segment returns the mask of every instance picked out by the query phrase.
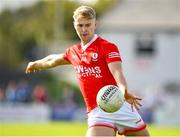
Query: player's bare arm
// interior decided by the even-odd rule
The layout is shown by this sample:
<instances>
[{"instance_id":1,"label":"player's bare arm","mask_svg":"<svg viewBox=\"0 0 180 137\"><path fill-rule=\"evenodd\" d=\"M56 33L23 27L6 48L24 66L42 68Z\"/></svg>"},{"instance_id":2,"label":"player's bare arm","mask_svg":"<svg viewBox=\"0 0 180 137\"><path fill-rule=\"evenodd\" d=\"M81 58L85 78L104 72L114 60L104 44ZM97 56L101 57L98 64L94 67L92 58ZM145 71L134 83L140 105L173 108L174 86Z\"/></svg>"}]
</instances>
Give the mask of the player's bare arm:
<instances>
[{"instance_id":1,"label":"player's bare arm","mask_svg":"<svg viewBox=\"0 0 180 137\"><path fill-rule=\"evenodd\" d=\"M44 58L33 62L29 62L26 69L26 73L30 73L38 71L47 69L51 68L61 65L71 64L66 60L65 60L63 56L65 54L52 54L54 55L50 55Z\"/></svg>"},{"instance_id":2,"label":"player's bare arm","mask_svg":"<svg viewBox=\"0 0 180 137\"><path fill-rule=\"evenodd\" d=\"M138 111L139 109L139 108L141 105L139 101L142 99L129 93L128 90L127 84L125 78L123 74L123 71L122 66L120 61L116 61L118 62L113 62L108 64L109 69L111 72L113 76L116 81L116 82L120 88L120 89L125 91L125 92L124 96L127 102L131 104L132 111L134 111L134 106Z\"/></svg>"}]
</instances>

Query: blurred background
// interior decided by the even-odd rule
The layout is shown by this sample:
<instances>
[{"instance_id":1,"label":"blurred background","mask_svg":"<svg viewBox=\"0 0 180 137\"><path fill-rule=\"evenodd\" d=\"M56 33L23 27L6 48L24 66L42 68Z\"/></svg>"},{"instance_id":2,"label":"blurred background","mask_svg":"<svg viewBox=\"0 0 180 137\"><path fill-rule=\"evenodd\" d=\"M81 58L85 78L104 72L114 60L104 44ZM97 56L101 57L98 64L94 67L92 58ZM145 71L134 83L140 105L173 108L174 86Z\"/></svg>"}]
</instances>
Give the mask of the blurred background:
<instances>
[{"instance_id":1,"label":"blurred background","mask_svg":"<svg viewBox=\"0 0 180 137\"><path fill-rule=\"evenodd\" d=\"M123 60L123 66L125 75L130 89L136 94L143 98L141 111L139 111L144 120L149 124L163 126L180 127L180 67L180 0L51 0L1 0L0 3L0 135L5 135L5 128L1 128L7 123L44 123L61 121L80 122L86 122L87 119L85 106L73 71L72 66L65 66L27 75L24 72L29 61L33 61L44 57L51 54L64 52L66 49L79 41L72 24L73 20L72 18L73 12L79 5L89 5L96 9L98 20L97 34L106 39L117 44Z\"/></svg>"}]
</instances>

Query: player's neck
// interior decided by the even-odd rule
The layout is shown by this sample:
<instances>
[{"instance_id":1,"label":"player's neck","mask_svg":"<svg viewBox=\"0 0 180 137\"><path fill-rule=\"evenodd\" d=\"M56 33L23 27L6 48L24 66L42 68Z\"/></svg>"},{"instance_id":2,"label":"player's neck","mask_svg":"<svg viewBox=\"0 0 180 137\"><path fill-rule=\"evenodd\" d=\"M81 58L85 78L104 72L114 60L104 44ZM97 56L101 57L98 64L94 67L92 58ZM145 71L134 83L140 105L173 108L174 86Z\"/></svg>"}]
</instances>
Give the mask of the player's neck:
<instances>
[{"instance_id":1,"label":"player's neck","mask_svg":"<svg viewBox=\"0 0 180 137\"><path fill-rule=\"evenodd\" d=\"M81 41L81 46L84 51L86 50L86 48L90 46L98 37L96 34L87 42L85 42Z\"/></svg>"},{"instance_id":2,"label":"player's neck","mask_svg":"<svg viewBox=\"0 0 180 137\"><path fill-rule=\"evenodd\" d=\"M85 40L81 40L81 45L84 46L85 46L93 41L97 38L97 35L95 34L94 33L93 37L86 41Z\"/></svg>"},{"instance_id":3,"label":"player's neck","mask_svg":"<svg viewBox=\"0 0 180 137\"><path fill-rule=\"evenodd\" d=\"M90 39L88 40L81 40L81 45L84 46L90 42L92 40L94 36Z\"/></svg>"},{"instance_id":4,"label":"player's neck","mask_svg":"<svg viewBox=\"0 0 180 137\"><path fill-rule=\"evenodd\" d=\"M89 43L89 41L85 41L81 40L81 45L84 46L88 43Z\"/></svg>"}]
</instances>

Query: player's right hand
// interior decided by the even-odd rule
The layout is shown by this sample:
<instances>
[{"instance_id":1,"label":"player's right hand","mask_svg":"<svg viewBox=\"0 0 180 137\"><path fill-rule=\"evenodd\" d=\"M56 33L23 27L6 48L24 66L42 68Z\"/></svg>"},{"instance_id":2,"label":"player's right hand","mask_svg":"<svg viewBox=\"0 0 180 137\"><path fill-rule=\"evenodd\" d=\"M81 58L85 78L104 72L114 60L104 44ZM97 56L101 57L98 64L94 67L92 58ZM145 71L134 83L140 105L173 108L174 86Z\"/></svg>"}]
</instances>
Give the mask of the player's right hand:
<instances>
[{"instance_id":1,"label":"player's right hand","mask_svg":"<svg viewBox=\"0 0 180 137\"><path fill-rule=\"evenodd\" d=\"M35 65L37 64L34 62L29 62L26 69L26 74L30 73L35 72L38 70Z\"/></svg>"}]
</instances>

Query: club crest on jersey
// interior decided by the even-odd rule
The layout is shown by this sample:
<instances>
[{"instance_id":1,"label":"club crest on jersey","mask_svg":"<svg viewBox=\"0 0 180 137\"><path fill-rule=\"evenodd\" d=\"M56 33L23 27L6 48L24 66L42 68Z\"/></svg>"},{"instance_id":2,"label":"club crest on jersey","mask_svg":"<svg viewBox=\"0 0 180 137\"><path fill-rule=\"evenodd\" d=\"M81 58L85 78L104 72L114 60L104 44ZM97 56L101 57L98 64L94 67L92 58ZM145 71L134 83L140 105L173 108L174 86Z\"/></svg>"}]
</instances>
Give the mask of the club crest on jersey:
<instances>
[{"instance_id":1,"label":"club crest on jersey","mask_svg":"<svg viewBox=\"0 0 180 137\"><path fill-rule=\"evenodd\" d=\"M98 54L96 53L92 53L92 58L91 56L92 60L93 61L97 61L98 59Z\"/></svg>"}]
</instances>

